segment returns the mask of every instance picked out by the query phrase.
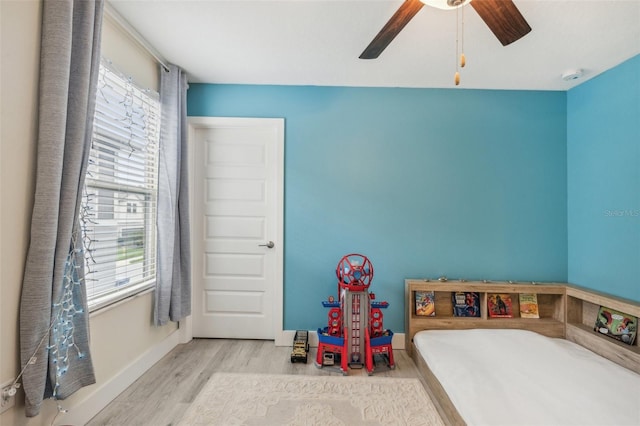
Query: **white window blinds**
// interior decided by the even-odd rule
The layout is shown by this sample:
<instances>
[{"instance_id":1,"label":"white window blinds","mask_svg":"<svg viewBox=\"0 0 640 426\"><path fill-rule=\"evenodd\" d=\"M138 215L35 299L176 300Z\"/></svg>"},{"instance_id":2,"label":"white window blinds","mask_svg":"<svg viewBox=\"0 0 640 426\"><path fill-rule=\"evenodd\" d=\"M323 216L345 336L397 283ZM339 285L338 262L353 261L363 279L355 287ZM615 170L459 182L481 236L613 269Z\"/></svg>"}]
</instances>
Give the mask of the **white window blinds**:
<instances>
[{"instance_id":1,"label":"white window blinds","mask_svg":"<svg viewBox=\"0 0 640 426\"><path fill-rule=\"evenodd\" d=\"M90 309L96 309L150 287L155 282L156 262L156 212L160 108L158 94L141 89L103 60L101 64L98 82L92 144L80 215L82 224L86 266L86 286Z\"/></svg>"}]
</instances>

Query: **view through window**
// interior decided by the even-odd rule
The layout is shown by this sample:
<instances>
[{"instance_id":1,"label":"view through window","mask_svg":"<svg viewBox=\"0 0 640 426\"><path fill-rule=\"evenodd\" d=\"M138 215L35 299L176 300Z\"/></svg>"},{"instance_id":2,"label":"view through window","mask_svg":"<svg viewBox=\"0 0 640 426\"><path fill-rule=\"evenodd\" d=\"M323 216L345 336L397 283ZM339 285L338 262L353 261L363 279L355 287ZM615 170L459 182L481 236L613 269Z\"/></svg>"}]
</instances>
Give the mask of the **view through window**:
<instances>
[{"instance_id":1,"label":"view through window","mask_svg":"<svg viewBox=\"0 0 640 426\"><path fill-rule=\"evenodd\" d=\"M160 108L158 94L138 87L103 59L101 65L97 89L93 136L88 169L86 176L80 215L85 256L86 286L90 309L96 309L148 288L154 284L156 268L156 213Z\"/></svg>"}]
</instances>

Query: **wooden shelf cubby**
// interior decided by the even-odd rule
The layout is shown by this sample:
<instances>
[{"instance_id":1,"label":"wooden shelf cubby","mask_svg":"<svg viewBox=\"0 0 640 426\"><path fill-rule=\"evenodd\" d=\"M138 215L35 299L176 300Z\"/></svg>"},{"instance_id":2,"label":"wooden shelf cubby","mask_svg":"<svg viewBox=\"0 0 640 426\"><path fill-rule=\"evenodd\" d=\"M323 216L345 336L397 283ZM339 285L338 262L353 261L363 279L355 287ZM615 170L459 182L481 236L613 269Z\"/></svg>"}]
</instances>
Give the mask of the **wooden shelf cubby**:
<instances>
[{"instance_id":1,"label":"wooden shelf cubby","mask_svg":"<svg viewBox=\"0 0 640 426\"><path fill-rule=\"evenodd\" d=\"M405 306L407 311L405 323L406 348L411 348L411 344L414 334L421 330L430 330L445 329L449 330L481 328L509 328L531 330L550 337L565 337L565 320L566 292L564 284L548 283L541 284L525 283L470 281L435 281L420 279L406 279L405 284ZM479 293L481 317L456 317L453 313L452 293L457 291L474 292ZM487 295L492 293L511 294L513 318L493 318L488 315L487 302ZM422 291L434 291L436 316L421 316L415 314L415 293ZM533 293L537 294L540 318L520 318L518 297L519 293Z\"/></svg>"},{"instance_id":2,"label":"wooden shelf cubby","mask_svg":"<svg viewBox=\"0 0 640 426\"><path fill-rule=\"evenodd\" d=\"M565 338L588 348L594 352L640 374L640 347L637 336L633 345L626 344L596 332L594 328L599 308L604 306L640 318L640 303L571 285L566 285L567 306L566 311L566 331Z\"/></svg>"}]
</instances>

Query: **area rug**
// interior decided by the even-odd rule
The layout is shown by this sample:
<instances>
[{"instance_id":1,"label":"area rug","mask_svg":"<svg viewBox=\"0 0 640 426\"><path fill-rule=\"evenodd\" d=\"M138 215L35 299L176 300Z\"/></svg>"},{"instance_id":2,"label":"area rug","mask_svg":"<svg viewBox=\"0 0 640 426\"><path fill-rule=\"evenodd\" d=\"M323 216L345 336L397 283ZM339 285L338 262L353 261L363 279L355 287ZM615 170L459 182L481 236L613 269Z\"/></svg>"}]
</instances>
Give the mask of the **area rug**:
<instances>
[{"instance_id":1,"label":"area rug","mask_svg":"<svg viewBox=\"0 0 640 426\"><path fill-rule=\"evenodd\" d=\"M208 381L189 408L179 424L183 426L200 425L363 425L444 425L425 390L417 379L357 376L353 377L216 373Z\"/></svg>"}]
</instances>

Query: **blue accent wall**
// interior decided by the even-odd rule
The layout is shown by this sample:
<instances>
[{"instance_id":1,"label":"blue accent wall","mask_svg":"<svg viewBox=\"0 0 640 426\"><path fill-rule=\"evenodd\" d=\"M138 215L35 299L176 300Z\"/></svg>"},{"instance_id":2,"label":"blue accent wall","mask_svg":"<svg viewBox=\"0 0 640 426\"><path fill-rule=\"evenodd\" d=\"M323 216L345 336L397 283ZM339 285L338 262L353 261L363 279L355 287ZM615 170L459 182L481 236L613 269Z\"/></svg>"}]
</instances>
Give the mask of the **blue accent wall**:
<instances>
[{"instance_id":1,"label":"blue accent wall","mask_svg":"<svg viewBox=\"0 0 640 426\"><path fill-rule=\"evenodd\" d=\"M327 324L327 311L320 302L336 292L335 268L342 255L355 252L368 256L376 272L370 290L391 304L385 313L385 327L397 332L404 331L404 279L445 276L452 278L535 281L567 281L566 92L330 87L268 86L191 84L188 94L188 116L251 117L285 117L285 252L284 329L314 329Z\"/></svg>"},{"instance_id":2,"label":"blue accent wall","mask_svg":"<svg viewBox=\"0 0 640 426\"><path fill-rule=\"evenodd\" d=\"M602 291L640 301L640 55L569 91L567 96L568 112L567 123L568 143L568 277L571 282Z\"/></svg>"}]
</instances>

